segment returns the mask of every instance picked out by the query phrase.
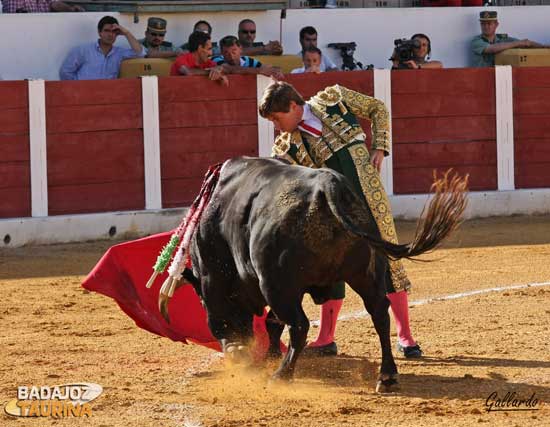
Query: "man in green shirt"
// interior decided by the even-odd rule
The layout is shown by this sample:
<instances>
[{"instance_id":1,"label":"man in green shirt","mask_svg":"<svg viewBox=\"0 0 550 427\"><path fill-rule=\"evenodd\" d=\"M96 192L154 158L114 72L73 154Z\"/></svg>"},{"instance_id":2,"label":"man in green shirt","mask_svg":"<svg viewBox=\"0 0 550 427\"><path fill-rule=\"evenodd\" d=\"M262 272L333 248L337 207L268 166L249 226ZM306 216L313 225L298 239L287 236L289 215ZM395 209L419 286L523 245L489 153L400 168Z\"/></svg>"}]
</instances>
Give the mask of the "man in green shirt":
<instances>
[{"instance_id":1,"label":"man in green shirt","mask_svg":"<svg viewBox=\"0 0 550 427\"><path fill-rule=\"evenodd\" d=\"M480 18L481 34L473 38L471 45L473 56L472 67L489 67L495 65L495 54L496 54L508 49L519 48L544 48L545 46L533 41L527 39L521 40L511 37L506 34L497 34L496 31L499 24L496 11L481 11Z\"/></svg>"},{"instance_id":2,"label":"man in green shirt","mask_svg":"<svg viewBox=\"0 0 550 427\"><path fill-rule=\"evenodd\" d=\"M146 56L150 58L173 58L182 53L181 49L175 47L171 42L165 41L167 22L164 18L152 17L148 19L147 28L145 32L145 38L138 41L146 48Z\"/></svg>"}]
</instances>

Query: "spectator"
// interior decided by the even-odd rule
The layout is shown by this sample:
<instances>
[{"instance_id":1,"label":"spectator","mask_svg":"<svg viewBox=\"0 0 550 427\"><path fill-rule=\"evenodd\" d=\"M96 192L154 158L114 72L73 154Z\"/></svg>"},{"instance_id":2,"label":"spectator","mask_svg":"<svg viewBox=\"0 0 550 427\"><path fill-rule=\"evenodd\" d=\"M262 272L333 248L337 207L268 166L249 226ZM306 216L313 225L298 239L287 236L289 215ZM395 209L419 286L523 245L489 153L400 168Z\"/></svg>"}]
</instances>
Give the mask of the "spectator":
<instances>
[{"instance_id":1,"label":"spectator","mask_svg":"<svg viewBox=\"0 0 550 427\"><path fill-rule=\"evenodd\" d=\"M242 48L237 37L229 35L221 39L219 44L221 49L222 54L213 58L213 60L217 65L221 65L225 73L246 74L261 74L279 79L284 77L279 68L268 65L264 65L256 59L242 55Z\"/></svg>"},{"instance_id":2,"label":"spectator","mask_svg":"<svg viewBox=\"0 0 550 427\"><path fill-rule=\"evenodd\" d=\"M279 41L271 41L267 44L260 42L255 42L256 34L256 23L250 19L244 19L239 23L238 30L238 35L239 41L243 50L243 54L251 56L258 55L280 55L283 53L283 49Z\"/></svg>"},{"instance_id":3,"label":"spectator","mask_svg":"<svg viewBox=\"0 0 550 427\"><path fill-rule=\"evenodd\" d=\"M311 26L306 26L301 29L299 35L299 39L302 49L297 55L304 57L303 53L307 48L312 46L317 48L318 34L315 28ZM320 67L321 72L329 71L333 71L337 70L337 66L325 55L320 54L322 61Z\"/></svg>"},{"instance_id":4,"label":"spectator","mask_svg":"<svg viewBox=\"0 0 550 427\"><path fill-rule=\"evenodd\" d=\"M510 37L506 34L496 34L496 30L499 24L496 11L481 11L480 18L481 34L473 38L471 45L473 56L473 67L487 67L494 66L495 62L495 54L499 53L505 50L515 48L544 48L545 46L533 41L527 39L521 40Z\"/></svg>"},{"instance_id":5,"label":"spectator","mask_svg":"<svg viewBox=\"0 0 550 427\"><path fill-rule=\"evenodd\" d=\"M227 77L223 74L223 69L210 59L212 52L212 44L209 36L206 32L196 31L189 36L188 45L190 52L179 56L171 67L171 76L184 75L207 75L212 80L218 81L224 85L228 85Z\"/></svg>"},{"instance_id":6,"label":"spectator","mask_svg":"<svg viewBox=\"0 0 550 427\"><path fill-rule=\"evenodd\" d=\"M142 46L130 32L125 28L119 25L117 19L111 16L105 16L98 22L98 30L99 38L97 41L73 48L65 59L60 69L60 76L61 80L84 80L107 79L116 79L118 76L121 62L126 59L140 57L144 57L144 50ZM125 36L131 48L125 48L114 46L116 38L121 34Z\"/></svg>"},{"instance_id":7,"label":"spectator","mask_svg":"<svg viewBox=\"0 0 550 427\"><path fill-rule=\"evenodd\" d=\"M195 31L199 31L204 32L210 35L211 36L212 31L212 27L207 21L203 20L198 20L194 25L193 30Z\"/></svg>"},{"instance_id":8,"label":"spectator","mask_svg":"<svg viewBox=\"0 0 550 427\"><path fill-rule=\"evenodd\" d=\"M198 31L206 33L212 38L212 27L207 21L203 20L199 20L194 24L193 28L193 32ZM212 47L213 55L220 55L221 53L219 48L216 42L212 42ZM187 42L181 46L181 50L185 52L185 53L189 52L189 46Z\"/></svg>"},{"instance_id":9,"label":"spectator","mask_svg":"<svg viewBox=\"0 0 550 427\"><path fill-rule=\"evenodd\" d=\"M443 68L443 65L441 61L430 61L431 49L431 42L428 36L420 33L412 35L411 40L416 41L418 47L412 47L413 59L405 61L401 64L394 51L391 60L392 60L394 69L404 69L439 68Z\"/></svg>"},{"instance_id":10,"label":"spectator","mask_svg":"<svg viewBox=\"0 0 550 427\"><path fill-rule=\"evenodd\" d=\"M67 4L61 1L51 0L2 0L2 13L37 13L60 12L82 12L86 10L80 6Z\"/></svg>"},{"instance_id":11,"label":"spectator","mask_svg":"<svg viewBox=\"0 0 550 427\"><path fill-rule=\"evenodd\" d=\"M146 50L146 56L150 58L170 58L182 53L181 49L174 47L172 43L164 40L166 33L167 21L164 19L156 17L150 17L148 20L147 28L145 32L145 38L139 40Z\"/></svg>"},{"instance_id":12,"label":"spectator","mask_svg":"<svg viewBox=\"0 0 550 427\"><path fill-rule=\"evenodd\" d=\"M302 59L303 59L304 67L298 68L291 71L291 74L295 74L312 72L318 74L322 71L320 69L322 62L322 54L321 50L314 46L309 46L303 50Z\"/></svg>"}]
</instances>

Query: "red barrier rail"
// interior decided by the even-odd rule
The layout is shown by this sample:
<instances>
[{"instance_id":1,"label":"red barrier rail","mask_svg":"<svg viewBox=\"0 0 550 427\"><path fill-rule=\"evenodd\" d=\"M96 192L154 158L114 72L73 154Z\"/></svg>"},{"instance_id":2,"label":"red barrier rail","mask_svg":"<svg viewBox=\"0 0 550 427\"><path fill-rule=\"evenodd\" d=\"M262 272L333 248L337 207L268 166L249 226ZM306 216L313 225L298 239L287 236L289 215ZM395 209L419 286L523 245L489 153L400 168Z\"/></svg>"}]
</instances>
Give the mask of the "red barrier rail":
<instances>
[{"instance_id":1,"label":"red barrier rail","mask_svg":"<svg viewBox=\"0 0 550 427\"><path fill-rule=\"evenodd\" d=\"M428 192L432 182L433 170L444 171L451 167L461 174L470 173L470 190L497 190L495 87L494 69L479 69L415 70L405 70L392 72L392 110L394 170L394 194L411 194Z\"/></svg>"},{"instance_id":2,"label":"red barrier rail","mask_svg":"<svg viewBox=\"0 0 550 427\"><path fill-rule=\"evenodd\" d=\"M516 188L538 188L550 186L550 75L547 68L543 69L531 68L514 68L513 73L513 79L514 95L513 99L514 111L514 146L515 168L515 180Z\"/></svg>"},{"instance_id":3,"label":"red barrier rail","mask_svg":"<svg viewBox=\"0 0 550 427\"><path fill-rule=\"evenodd\" d=\"M113 81L45 82L46 108L48 205L50 215L145 209L142 101L140 79L122 79ZM494 69L481 69L411 70L392 72L393 180L395 194L415 194L428 192L434 169L443 170L452 167L462 173L470 173L471 190L497 190L495 75ZM231 76L229 89L200 77L168 77L159 79L159 106L162 204L165 208L187 206L196 194L207 166L233 156L258 154L257 89L255 76ZM545 68L531 69L513 69L514 96L515 188L550 187L550 75ZM28 82L6 82L0 82L0 175L0 218L31 216ZM329 85L337 83L370 95L374 92L373 71L360 71L286 76L306 98Z\"/></svg>"},{"instance_id":4,"label":"red barrier rail","mask_svg":"<svg viewBox=\"0 0 550 427\"><path fill-rule=\"evenodd\" d=\"M28 86L26 81L8 82L0 82L0 123L0 218L17 217L31 216L30 167L28 96Z\"/></svg>"}]
</instances>

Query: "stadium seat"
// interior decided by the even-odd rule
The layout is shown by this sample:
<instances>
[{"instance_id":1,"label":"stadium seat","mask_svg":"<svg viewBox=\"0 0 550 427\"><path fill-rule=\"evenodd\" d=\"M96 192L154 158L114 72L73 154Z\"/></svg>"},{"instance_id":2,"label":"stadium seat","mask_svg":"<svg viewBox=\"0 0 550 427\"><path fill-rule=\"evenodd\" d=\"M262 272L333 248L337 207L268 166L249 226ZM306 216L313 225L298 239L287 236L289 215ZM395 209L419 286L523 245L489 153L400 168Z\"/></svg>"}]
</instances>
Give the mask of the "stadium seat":
<instances>
[{"instance_id":1,"label":"stadium seat","mask_svg":"<svg viewBox=\"0 0 550 427\"><path fill-rule=\"evenodd\" d=\"M135 59L131 59L122 61L119 76L121 78L129 78L147 75L164 76L169 76L171 66L175 59L159 58L139 58Z\"/></svg>"},{"instance_id":2,"label":"stadium seat","mask_svg":"<svg viewBox=\"0 0 550 427\"><path fill-rule=\"evenodd\" d=\"M519 67L550 67L550 50L542 48L536 49L530 48L523 49L516 48L505 50L495 55L495 65L509 65Z\"/></svg>"},{"instance_id":3,"label":"stadium seat","mask_svg":"<svg viewBox=\"0 0 550 427\"><path fill-rule=\"evenodd\" d=\"M283 73L290 73L290 71L296 68L299 68L303 66L302 59L299 55L258 55L253 57L263 64L275 66L280 67Z\"/></svg>"}]
</instances>

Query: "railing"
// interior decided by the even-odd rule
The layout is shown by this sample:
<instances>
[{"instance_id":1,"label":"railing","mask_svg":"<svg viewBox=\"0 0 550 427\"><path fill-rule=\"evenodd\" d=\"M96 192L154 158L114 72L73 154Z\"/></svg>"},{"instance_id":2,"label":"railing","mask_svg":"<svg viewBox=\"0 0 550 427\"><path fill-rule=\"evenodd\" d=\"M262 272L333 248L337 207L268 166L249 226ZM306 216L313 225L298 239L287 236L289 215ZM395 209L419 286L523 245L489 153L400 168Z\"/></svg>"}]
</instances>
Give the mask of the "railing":
<instances>
[{"instance_id":1,"label":"railing","mask_svg":"<svg viewBox=\"0 0 550 427\"><path fill-rule=\"evenodd\" d=\"M19 237L19 244L39 240L24 221L37 219L47 231L46 219L65 218L54 223L62 230L67 230L67 221L74 225L78 215L104 212L155 213L167 208L185 207L194 199L207 166L234 156L268 154L273 140L273 128L257 115L257 100L269 80L262 76L230 76L229 88L201 77L152 77L137 79L61 82L28 81L0 82L0 153L0 234ZM287 79L307 98L325 87L336 83L385 100L392 114L393 140L392 156L385 161L382 178L398 216L411 217L417 215L431 183L433 171L444 171L451 167L460 173L470 174L474 216L538 212L550 212L550 190L550 181L550 68L515 68L505 66L493 68L390 71L386 70L324 73L317 75L288 75ZM98 225L90 223L86 238L93 238ZM133 222L126 225L130 229L140 228ZM370 124L363 120L362 125L368 130ZM80 225L72 239L79 235Z\"/></svg>"}]
</instances>

